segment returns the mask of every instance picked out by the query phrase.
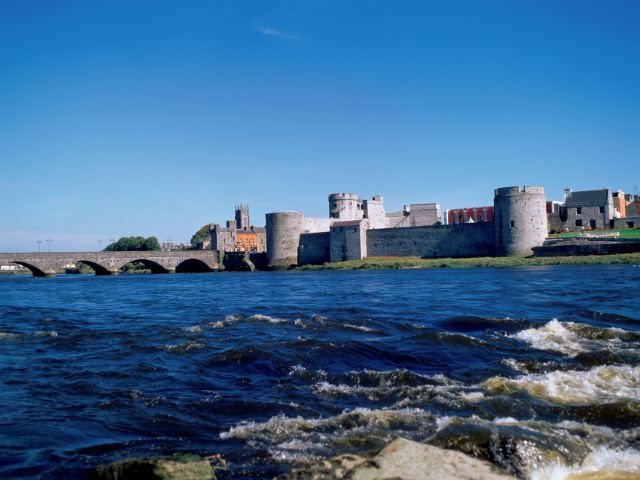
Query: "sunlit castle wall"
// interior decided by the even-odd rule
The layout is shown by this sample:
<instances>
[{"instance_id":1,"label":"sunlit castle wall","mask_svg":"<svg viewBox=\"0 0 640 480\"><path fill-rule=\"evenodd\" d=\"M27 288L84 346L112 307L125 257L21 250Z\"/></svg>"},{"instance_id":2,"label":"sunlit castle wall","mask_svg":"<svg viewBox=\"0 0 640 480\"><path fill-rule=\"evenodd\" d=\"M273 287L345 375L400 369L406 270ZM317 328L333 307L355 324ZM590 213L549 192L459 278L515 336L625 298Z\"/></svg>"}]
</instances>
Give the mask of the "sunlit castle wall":
<instances>
[{"instance_id":1,"label":"sunlit castle wall","mask_svg":"<svg viewBox=\"0 0 640 480\"><path fill-rule=\"evenodd\" d=\"M546 202L544 188L540 186L526 186L522 188L515 186L495 189L494 206L494 222L496 245L496 254L500 256L527 256L533 254L532 247L543 245L548 232L547 225Z\"/></svg>"},{"instance_id":2,"label":"sunlit castle wall","mask_svg":"<svg viewBox=\"0 0 640 480\"><path fill-rule=\"evenodd\" d=\"M364 214L363 203L359 196L351 193L333 193L328 196L330 218L336 220L346 221L363 219Z\"/></svg>"},{"instance_id":3,"label":"sunlit castle wall","mask_svg":"<svg viewBox=\"0 0 640 480\"><path fill-rule=\"evenodd\" d=\"M301 235L304 230L304 222L305 220L303 212L275 212L266 214L267 248L267 254L268 264L273 267L285 267L298 264L298 249Z\"/></svg>"}]
</instances>

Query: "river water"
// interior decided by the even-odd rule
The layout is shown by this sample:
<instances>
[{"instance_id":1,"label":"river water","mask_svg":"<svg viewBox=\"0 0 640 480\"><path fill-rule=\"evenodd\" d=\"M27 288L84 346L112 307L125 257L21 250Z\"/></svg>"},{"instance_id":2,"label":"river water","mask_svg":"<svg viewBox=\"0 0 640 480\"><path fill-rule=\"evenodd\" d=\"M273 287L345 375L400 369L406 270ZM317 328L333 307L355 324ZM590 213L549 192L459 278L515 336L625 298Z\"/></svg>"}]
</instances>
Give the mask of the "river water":
<instances>
[{"instance_id":1,"label":"river water","mask_svg":"<svg viewBox=\"0 0 640 480\"><path fill-rule=\"evenodd\" d=\"M181 453L222 454L230 466L219 478L267 478L324 457L349 452L373 452L398 435L466 452L488 460L523 478L562 478L571 473L623 471L632 478L640 474L640 266L561 266L553 267L415 270L95 276L70 275L44 280L22 276L0 276L0 478L84 478L96 465L127 457Z\"/></svg>"}]
</instances>

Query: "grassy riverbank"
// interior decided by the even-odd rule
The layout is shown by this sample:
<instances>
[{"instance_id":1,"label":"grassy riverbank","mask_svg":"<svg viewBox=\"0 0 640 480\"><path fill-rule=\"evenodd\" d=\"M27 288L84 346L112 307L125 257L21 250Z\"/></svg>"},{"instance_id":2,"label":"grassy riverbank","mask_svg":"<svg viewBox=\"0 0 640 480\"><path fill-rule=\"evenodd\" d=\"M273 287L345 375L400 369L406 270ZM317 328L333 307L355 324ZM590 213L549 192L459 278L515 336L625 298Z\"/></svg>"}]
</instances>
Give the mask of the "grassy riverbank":
<instances>
[{"instance_id":1,"label":"grassy riverbank","mask_svg":"<svg viewBox=\"0 0 640 480\"><path fill-rule=\"evenodd\" d=\"M392 269L415 268L462 268L485 267L508 267L531 266L560 265L598 265L621 264L640 264L640 252L630 254L622 254L590 256L544 257L492 257L424 259L420 257L370 257L360 260L330 263L326 263L322 265L308 265L296 268L298 270L342 270L365 269Z\"/></svg>"},{"instance_id":2,"label":"grassy riverbank","mask_svg":"<svg viewBox=\"0 0 640 480\"><path fill-rule=\"evenodd\" d=\"M615 238L628 239L640 239L640 228L626 228L622 229L618 229L596 230L583 232L588 234L602 235L602 238L607 238L606 235L615 235ZM563 233L549 234L549 238L574 238L583 236L582 232L565 232Z\"/></svg>"}]
</instances>

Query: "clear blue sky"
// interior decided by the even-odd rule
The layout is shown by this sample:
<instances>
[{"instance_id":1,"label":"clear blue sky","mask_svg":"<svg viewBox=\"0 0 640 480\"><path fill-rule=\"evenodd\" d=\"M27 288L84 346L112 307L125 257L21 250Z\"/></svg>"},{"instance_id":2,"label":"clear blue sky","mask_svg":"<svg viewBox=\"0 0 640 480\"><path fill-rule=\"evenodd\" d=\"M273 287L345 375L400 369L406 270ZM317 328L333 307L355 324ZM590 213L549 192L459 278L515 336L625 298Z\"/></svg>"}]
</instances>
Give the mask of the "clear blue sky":
<instances>
[{"instance_id":1,"label":"clear blue sky","mask_svg":"<svg viewBox=\"0 0 640 480\"><path fill-rule=\"evenodd\" d=\"M156 0L64 1L0 0L0 251L32 251L37 239L52 239L54 250L95 250L100 240L136 234L186 242L200 225L232 218L234 203L250 203L253 223L263 225L265 212L297 209L316 216L328 215L327 194L338 191L384 195L388 212L408 203L437 201L445 208L492 204L493 187L526 184L545 185L548 198L559 199L566 185L580 190L608 186L631 192L640 182L640 1L341 1L164 1Z\"/></svg>"}]
</instances>

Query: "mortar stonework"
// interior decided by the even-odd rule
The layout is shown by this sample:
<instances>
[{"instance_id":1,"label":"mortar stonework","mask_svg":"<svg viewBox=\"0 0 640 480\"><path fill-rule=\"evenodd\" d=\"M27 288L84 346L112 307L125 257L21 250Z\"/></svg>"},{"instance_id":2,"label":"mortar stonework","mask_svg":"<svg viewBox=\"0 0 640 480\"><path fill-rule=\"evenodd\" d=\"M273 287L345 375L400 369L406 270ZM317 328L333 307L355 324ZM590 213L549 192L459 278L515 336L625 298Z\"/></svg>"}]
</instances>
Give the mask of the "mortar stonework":
<instances>
[{"instance_id":1,"label":"mortar stonework","mask_svg":"<svg viewBox=\"0 0 640 480\"><path fill-rule=\"evenodd\" d=\"M309 233L301 233L298 252L298 262L300 265L313 264L321 264L327 262L330 256L330 232L326 231L327 232Z\"/></svg>"},{"instance_id":2,"label":"mortar stonework","mask_svg":"<svg viewBox=\"0 0 640 480\"><path fill-rule=\"evenodd\" d=\"M495 189L494 206L494 221L496 245L496 256L528 256L533 254L533 247L542 245L548 233L546 207L546 201L543 187L537 186L526 186L522 188L515 186Z\"/></svg>"},{"instance_id":3,"label":"mortar stonework","mask_svg":"<svg viewBox=\"0 0 640 480\"><path fill-rule=\"evenodd\" d=\"M492 223L478 223L476 224L441 225L419 227L395 228L371 230L367 231L367 250L369 256L419 256L427 258L494 256L494 232Z\"/></svg>"},{"instance_id":4,"label":"mortar stonework","mask_svg":"<svg viewBox=\"0 0 640 480\"><path fill-rule=\"evenodd\" d=\"M298 251L300 236L303 232L304 228L304 214L301 212L280 212L266 214L267 244L267 256L269 265L279 267L285 267L298 264Z\"/></svg>"}]
</instances>

